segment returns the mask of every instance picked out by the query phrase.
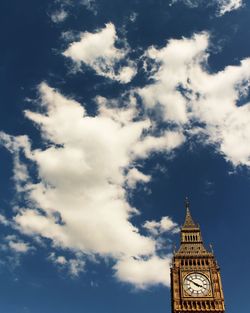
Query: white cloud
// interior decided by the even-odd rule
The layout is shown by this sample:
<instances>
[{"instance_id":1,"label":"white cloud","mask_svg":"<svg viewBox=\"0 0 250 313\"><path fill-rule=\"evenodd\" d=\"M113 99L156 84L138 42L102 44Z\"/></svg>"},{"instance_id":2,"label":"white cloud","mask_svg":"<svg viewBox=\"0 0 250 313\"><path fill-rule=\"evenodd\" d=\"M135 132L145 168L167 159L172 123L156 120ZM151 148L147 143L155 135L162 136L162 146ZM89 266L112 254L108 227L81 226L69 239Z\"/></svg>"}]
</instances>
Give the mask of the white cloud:
<instances>
[{"instance_id":1,"label":"white cloud","mask_svg":"<svg viewBox=\"0 0 250 313\"><path fill-rule=\"evenodd\" d=\"M56 11L52 13L50 17L51 17L51 20L55 23L60 23L64 21L68 16L68 13L63 9Z\"/></svg>"},{"instance_id":2,"label":"white cloud","mask_svg":"<svg viewBox=\"0 0 250 313\"><path fill-rule=\"evenodd\" d=\"M18 209L14 219L16 226L22 233L32 236L39 236L50 239L53 246L63 249L68 249L90 255L96 255L104 257L111 257L117 261L125 258L145 256L155 256L157 242L153 238L140 234L139 229L132 224L130 220L133 215L140 212L128 204L125 187L128 180L141 180L145 182L150 179L145 175L129 171L138 159L148 157L152 152L161 151L170 152L184 141L182 133L166 132L161 137L153 137L154 128L149 119L138 119L138 113L133 105L121 110L109 107L106 99L98 98L99 109L98 114L93 117L87 115L83 107L77 102L62 95L45 84L41 84L39 88L44 114L26 111L25 115L39 127L46 148L32 150L27 137L12 137L2 133L0 139L17 157L21 149L28 162L18 160L18 168L22 165L31 162L36 166L38 173L38 182L33 182L30 176L19 177L22 183L27 206ZM83 268L83 260L78 261L66 261L70 266L72 275ZM148 266L155 264L149 261Z\"/></svg>"},{"instance_id":3,"label":"white cloud","mask_svg":"<svg viewBox=\"0 0 250 313\"><path fill-rule=\"evenodd\" d=\"M29 157L31 158L30 149L30 144L27 136L20 136L16 137L10 136L0 131L0 143L2 143L13 155L13 179L15 183L15 187L17 192L21 192L24 191L25 187L24 186L29 177L26 164L20 162L20 151L21 151Z\"/></svg>"},{"instance_id":4,"label":"white cloud","mask_svg":"<svg viewBox=\"0 0 250 313\"><path fill-rule=\"evenodd\" d=\"M83 260L77 259L71 259L67 262L69 262L69 266L70 274L73 276L78 276L80 272L84 272L84 270L85 262Z\"/></svg>"},{"instance_id":5,"label":"white cloud","mask_svg":"<svg viewBox=\"0 0 250 313\"><path fill-rule=\"evenodd\" d=\"M219 15L221 16L228 12L230 12L234 10L236 10L242 7L243 5L243 1L241 0L218 0L219 10Z\"/></svg>"},{"instance_id":6,"label":"white cloud","mask_svg":"<svg viewBox=\"0 0 250 313\"><path fill-rule=\"evenodd\" d=\"M171 151L182 144L185 140L185 139L184 135L180 132L174 131L165 131L162 136L157 137L153 136L148 136L143 140L136 143L133 149L134 154L139 158L146 158L151 153L154 151Z\"/></svg>"},{"instance_id":7,"label":"white cloud","mask_svg":"<svg viewBox=\"0 0 250 313\"><path fill-rule=\"evenodd\" d=\"M170 40L166 46L161 49L157 49L153 46L146 51L145 55L149 61L159 64L159 69L151 75L155 82L138 90L139 95L141 96L147 108L151 108L160 105L163 111L163 118L170 121L180 124L186 123L188 121L186 99L178 89L180 83L187 79L189 69L198 64L204 59L204 52L208 44L208 33L204 33L199 35L194 35L192 39Z\"/></svg>"},{"instance_id":8,"label":"white cloud","mask_svg":"<svg viewBox=\"0 0 250 313\"><path fill-rule=\"evenodd\" d=\"M209 141L216 144L223 155L235 165L250 165L250 149L248 143L250 139L250 104L246 103L240 107L237 106L237 102L250 86L250 59L244 59L239 66L229 66L219 73L212 75L202 72L193 81L191 85L193 89L200 93L201 97L193 101L193 112L194 116L206 124L205 130L209 137Z\"/></svg>"},{"instance_id":9,"label":"white cloud","mask_svg":"<svg viewBox=\"0 0 250 313\"><path fill-rule=\"evenodd\" d=\"M12 240L9 244L9 247L17 252L22 253L26 253L29 249L29 248L28 244L27 244L23 242L12 242Z\"/></svg>"},{"instance_id":10,"label":"white cloud","mask_svg":"<svg viewBox=\"0 0 250 313\"><path fill-rule=\"evenodd\" d=\"M7 241L9 248L16 252L17 253L27 253L31 248L31 246L29 244L17 239L16 236L10 236L12 235L8 236L4 239Z\"/></svg>"},{"instance_id":11,"label":"white cloud","mask_svg":"<svg viewBox=\"0 0 250 313\"><path fill-rule=\"evenodd\" d=\"M127 185L131 188L135 188L137 183L139 182L142 183L144 182L145 183L149 182L151 178L149 175L146 175L139 171L135 168L131 168L133 169L130 169L127 175Z\"/></svg>"},{"instance_id":12,"label":"white cloud","mask_svg":"<svg viewBox=\"0 0 250 313\"><path fill-rule=\"evenodd\" d=\"M160 104L164 113L163 117L165 121L176 123L181 129L185 124L185 129L189 129L190 136L195 133L195 129L191 126L190 122L195 121L201 122L205 126L201 128L203 134L208 136L207 142L214 144L221 153L236 166L239 165L250 165L250 148L249 144L250 138L250 104L246 103L239 108L237 105L238 100L243 98L249 93L250 79L250 59L242 60L240 64L236 66L229 66L220 72L211 74L206 70L206 66L208 55L207 49L209 44L209 33L196 34L190 39L184 38L177 40L170 40L164 48L160 49L152 47L146 52L146 56L149 58L148 63L152 59L159 64L159 68L151 74L155 82L137 90L137 91L142 98L146 106L156 110Z\"/></svg>"},{"instance_id":13,"label":"white cloud","mask_svg":"<svg viewBox=\"0 0 250 313\"><path fill-rule=\"evenodd\" d=\"M182 2L183 3L190 8L195 8L205 3L204 2L203 0L172 0L170 4L170 6L171 6L176 3L178 2Z\"/></svg>"},{"instance_id":14,"label":"white cloud","mask_svg":"<svg viewBox=\"0 0 250 313\"><path fill-rule=\"evenodd\" d=\"M10 223L4 215L0 214L0 224L2 224L6 226L8 226Z\"/></svg>"},{"instance_id":15,"label":"white cloud","mask_svg":"<svg viewBox=\"0 0 250 313\"><path fill-rule=\"evenodd\" d=\"M94 0L80 0L79 3L79 4L84 6L89 10L93 12L95 14L97 14L96 1Z\"/></svg>"},{"instance_id":16,"label":"white cloud","mask_svg":"<svg viewBox=\"0 0 250 313\"><path fill-rule=\"evenodd\" d=\"M56 4L63 8L65 7L78 6L83 6L87 9L91 11L95 14L97 13L96 6L96 1L94 0L78 0L77 2L73 0L55 0L55 4Z\"/></svg>"},{"instance_id":17,"label":"white cloud","mask_svg":"<svg viewBox=\"0 0 250 313\"><path fill-rule=\"evenodd\" d=\"M95 14L97 14L97 10L95 0L78 0L77 2L73 0L54 0L54 7L55 5L54 11L49 14L52 21L52 22L57 23L55 24L61 23L67 19L69 15L69 12L71 12L72 8L77 8L81 10L82 10L82 6L83 6L88 10Z\"/></svg>"},{"instance_id":18,"label":"white cloud","mask_svg":"<svg viewBox=\"0 0 250 313\"><path fill-rule=\"evenodd\" d=\"M129 51L130 50L126 47L118 49L115 45L118 39L116 34L116 30L113 24L109 23L102 29L94 33L85 32L81 34L80 41L72 42L68 48L63 53L63 55L72 59L79 67L82 62L94 69L98 75L104 76L122 83L129 83L135 75L137 70L134 63L126 58ZM120 65L120 61L126 62L126 65Z\"/></svg>"},{"instance_id":19,"label":"white cloud","mask_svg":"<svg viewBox=\"0 0 250 313\"><path fill-rule=\"evenodd\" d=\"M54 252L52 253L51 253L48 259L54 263L56 264L63 265L67 264L67 261L65 257L60 255L61 256L56 256Z\"/></svg>"},{"instance_id":20,"label":"white cloud","mask_svg":"<svg viewBox=\"0 0 250 313\"><path fill-rule=\"evenodd\" d=\"M130 22L134 23L136 20L138 16L138 13L134 12L132 12L129 17Z\"/></svg>"},{"instance_id":21,"label":"white cloud","mask_svg":"<svg viewBox=\"0 0 250 313\"><path fill-rule=\"evenodd\" d=\"M163 258L156 256L154 256L147 259L139 258L128 258L120 260L114 267L116 271L116 276L120 281L125 282L132 284L137 288L144 289L150 286L155 285L161 284L166 286L170 286L170 273L169 271L171 259L172 258L167 256Z\"/></svg>"},{"instance_id":22,"label":"white cloud","mask_svg":"<svg viewBox=\"0 0 250 313\"><path fill-rule=\"evenodd\" d=\"M77 255L76 256L78 257L74 258L70 258L66 259L65 257L61 255L57 256L56 255L53 251L49 256L48 260L49 260L56 265L59 266L60 269L67 269L69 273L72 277L78 277L80 273L84 272L85 268L85 262L82 257L83 256Z\"/></svg>"},{"instance_id":23,"label":"white cloud","mask_svg":"<svg viewBox=\"0 0 250 313\"><path fill-rule=\"evenodd\" d=\"M171 218L167 216L163 216L159 222L153 221L155 220L150 221L146 221L143 226L143 227L149 231L152 235L157 236L163 233L168 232L176 233L179 229L178 226L179 225L174 222L173 222Z\"/></svg>"},{"instance_id":24,"label":"white cloud","mask_svg":"<svg viewBox=\"0 0 250 313\"><path fill-rule=\"evenodd\" d=\"M79 2L83 5L88 6L86 7L91 7L95 2L95 0L82 0Z\"/></svg>"},{"instance_id":25,"label":"white cloud","mask_svg":"<svg viewBox=\"0 0 250 313\"><path fill-rule=\"evenodd\" d=\"M172 5L177 2L181 2L183 3L190 8L196 8L202 6L206 7L209 6L213 6L217 7L219 17L220 16L224 15L224 14L238 9L242 7L243 5L243 1L241 0L214 0L209 2L202 0L174 0L171 2L171 6Z\"/></svg>"}]
</instances>

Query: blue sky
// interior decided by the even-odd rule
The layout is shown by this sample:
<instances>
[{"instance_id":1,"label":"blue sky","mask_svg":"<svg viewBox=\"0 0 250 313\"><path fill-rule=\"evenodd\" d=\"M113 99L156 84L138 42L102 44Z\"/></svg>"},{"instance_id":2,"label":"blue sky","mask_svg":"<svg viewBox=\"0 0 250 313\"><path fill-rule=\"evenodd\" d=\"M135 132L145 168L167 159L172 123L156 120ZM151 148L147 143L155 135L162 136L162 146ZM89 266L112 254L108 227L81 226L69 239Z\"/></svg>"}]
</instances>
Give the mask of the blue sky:
<instances>
[{"instance_id":1,"label":"blue sky","mask_svg":"<svg viewBox=\"0 0 250 313\"><path fill-rule=\"evenodd\" d=\"M198 0L149 0L139 1L89 0L21 1L1 1L0 8L1 59L0 68L0 181L0 308L3 313L57 313L170 312L169 270L173 246L179 243L179 229L185 217L184 200L188 194L194 219L200 224L206 245L212 244L221 269L227 313L249 312L248 294L250 253L248 247L250 214L249 181L250 151L250 43L250 2L245 0L214 0L209 2Z\"/></svg>"}]
</instances>

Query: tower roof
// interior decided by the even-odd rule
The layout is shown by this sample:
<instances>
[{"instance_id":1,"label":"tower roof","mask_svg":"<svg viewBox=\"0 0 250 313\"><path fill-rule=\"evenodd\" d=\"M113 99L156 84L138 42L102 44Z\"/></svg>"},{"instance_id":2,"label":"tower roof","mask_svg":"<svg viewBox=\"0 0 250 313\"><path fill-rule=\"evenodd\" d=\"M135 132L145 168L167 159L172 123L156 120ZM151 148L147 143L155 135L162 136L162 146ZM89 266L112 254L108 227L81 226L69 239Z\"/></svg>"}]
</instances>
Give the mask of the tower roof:
<instances>
[{"instance_id":1,"label":"tower roof","mask_svg":"<svg viewBox=\"0 0 250 313\"><path fill-rule=\"evenodd\" d=\"M198 228L198 225L194 222L190 212L189 205L189 201L187 197L185 200L186 214L185 221L182 228Z\"/></svg>"},{"instance_id":2,"label":"tower roof","mask_svg":"<svg viewBox=\"0 0 250 313\"><path fill-rule=\"evenodd\" d=\"M199 225L195 223L191 215L189 207L189 202L187 198L185 199L186 215L185 221L181 229L181 244L179 249L175 254L175 256L189 256L206 255L206 257L209 253L203 244L203 242Z\"/></svg>"}]
</instances>

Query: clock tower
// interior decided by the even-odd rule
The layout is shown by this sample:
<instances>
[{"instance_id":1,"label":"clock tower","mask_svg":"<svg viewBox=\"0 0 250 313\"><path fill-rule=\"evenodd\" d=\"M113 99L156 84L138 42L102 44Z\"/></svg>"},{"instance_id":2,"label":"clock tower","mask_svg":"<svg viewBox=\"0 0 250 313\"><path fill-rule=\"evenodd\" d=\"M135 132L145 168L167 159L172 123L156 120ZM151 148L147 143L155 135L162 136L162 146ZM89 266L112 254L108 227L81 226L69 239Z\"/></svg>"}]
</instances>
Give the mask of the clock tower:
<instances>
[{"instance_id":1,"label":"clock tower","mask_svg":"<svg viewBox=\"0 0 250 313\"><path fill-rule=\"evenodd\" d=\"M214 255L213 251L208 251L204 246L199 225L194 222L191 216L188 200L186 198L186 216L184 224L181 229L181 242L179 250L174 252L171 271L171 287L172 313L179 313L210 312L225 313L223 292L219 268Z\"/></svg>"}]
</instances>

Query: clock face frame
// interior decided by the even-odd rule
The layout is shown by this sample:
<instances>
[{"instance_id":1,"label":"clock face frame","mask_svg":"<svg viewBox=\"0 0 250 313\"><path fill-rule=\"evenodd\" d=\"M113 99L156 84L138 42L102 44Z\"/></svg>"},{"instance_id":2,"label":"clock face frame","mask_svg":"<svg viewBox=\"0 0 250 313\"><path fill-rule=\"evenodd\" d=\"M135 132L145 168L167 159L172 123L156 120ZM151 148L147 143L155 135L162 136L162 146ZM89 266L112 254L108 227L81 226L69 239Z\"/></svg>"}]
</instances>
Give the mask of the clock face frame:
<instances>
[{"instance_id":1,"label":"clock face frame","mask_svg":"<svg viewBox=\"0 0 250 313\"><path fill-rule=\"evenodd\" d=\"M195 272L188 274L184 279L183 287L185 291L189 296L196 297L201 297L208 296L209 293L211 289L209 280L205 275L198 272Z\"/></svg>"}]
</instances>

